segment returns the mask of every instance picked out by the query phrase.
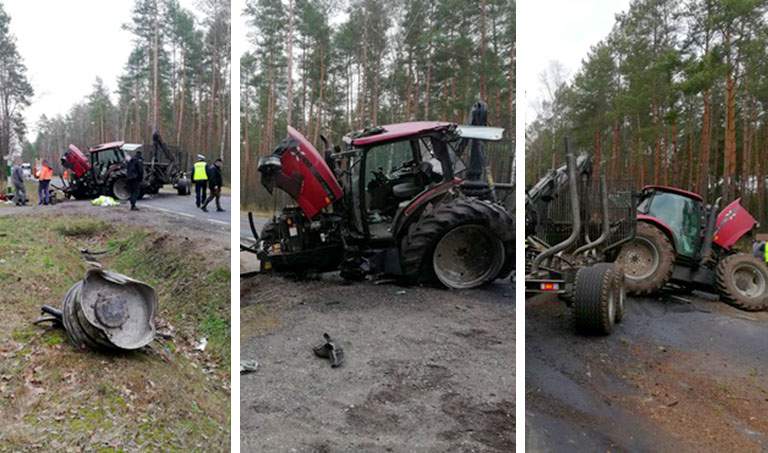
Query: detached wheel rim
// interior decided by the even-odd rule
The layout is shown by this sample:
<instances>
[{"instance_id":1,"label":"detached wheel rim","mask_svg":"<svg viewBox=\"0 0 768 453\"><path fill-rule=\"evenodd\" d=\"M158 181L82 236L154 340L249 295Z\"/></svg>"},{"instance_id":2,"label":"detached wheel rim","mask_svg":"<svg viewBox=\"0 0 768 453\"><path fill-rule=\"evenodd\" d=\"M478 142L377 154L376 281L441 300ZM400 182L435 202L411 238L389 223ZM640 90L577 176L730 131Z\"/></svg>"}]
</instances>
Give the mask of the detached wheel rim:
<instances>
[{"instance_id":1,"label":"detached wheel rim","mask_svg":"<svg viewBox=\"0 0 768 453\"><path fill-rule=\"evenodd\" d=\"M504 263L505 255L504 243L485 227L478 225L464 225L455 228L450 231L439 240L433 255L433 267L438 280L449 288L462 289L472 288L483 284L494 278L500 271Z\"/></svg>"},{"instance_id":2,"label":"detached wheel rim","mask_svg":"<svg viewBox=\"0 0 768 453\"><path fill-rule=\"evenodd\" d=\"M127 181L122 178L115 181L113 185L113 193L118 200L123 201L130 199L130 193L128 189Z\"/></svg>"},{"instance_id":3,"label":"detached wheel rim","mask_svg":"<svg viewBox=\"0 0 768 453\"><path fill-rule=\"evenodd\" d=\"M754 265L748 263L744 263L735 267L733 271L733 277L734 287L739 294L745 297L752 299L760 298L765 294L767 282L762 272Z\"/></svg>"},{"instance_id":4,"label":"detached wheel rim","mask_svg":"<svg viewBox=\"0 0 768 453\"><path fill-rule=\"evenodd\" d=\"M626 277L635 280L643 280L650 277L658 270L660 263L660 252L653 242L643 237L637 237L635 240L625 246L623 250L624 256L622 260L622 264Z\"/></svg>"}]
</instances>

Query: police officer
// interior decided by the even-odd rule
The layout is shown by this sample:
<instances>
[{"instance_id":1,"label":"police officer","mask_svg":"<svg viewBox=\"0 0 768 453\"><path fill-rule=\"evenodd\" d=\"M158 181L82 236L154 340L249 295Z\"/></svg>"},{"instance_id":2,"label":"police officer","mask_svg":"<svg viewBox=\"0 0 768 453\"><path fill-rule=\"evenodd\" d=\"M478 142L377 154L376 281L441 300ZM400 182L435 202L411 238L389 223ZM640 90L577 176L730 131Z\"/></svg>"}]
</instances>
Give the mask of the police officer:
<instances>
[{"instance_id":1,"label":"police officer","mask_svg":"<svg viewBox=\"0 0 768 453\"><path fill-rule=\"evenodd\" d=\"M193 166L192 175L192 181L195 185L196 203L196 207L200 208L202 204L205 200L207 195L206 191L208 180L207 172L206 170L207 164L204 156L198 153L197 160Z\"/></svg>"},{"instance_id":2,"label":"police officer","mask_svg":"<svg viewBox=\"0 0 768 453\"><path fill-rule=\"evenodd\" d=\"M126 171L126 177L128 188L130 192L130 203L132 211L137 211L136 202L140 196L141 184L143 180L144 172L143 163L143 159L141 151L136 151L135 155L128 161Z\"/></svg>"}]
</instances>

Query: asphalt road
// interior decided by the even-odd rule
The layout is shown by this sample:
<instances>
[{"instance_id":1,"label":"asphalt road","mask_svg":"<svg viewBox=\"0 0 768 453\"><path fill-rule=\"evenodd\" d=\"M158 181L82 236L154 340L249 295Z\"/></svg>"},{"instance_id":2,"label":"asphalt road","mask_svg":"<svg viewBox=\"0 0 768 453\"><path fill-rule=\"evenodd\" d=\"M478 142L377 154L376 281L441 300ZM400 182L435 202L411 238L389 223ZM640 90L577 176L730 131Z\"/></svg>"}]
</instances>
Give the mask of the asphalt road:
<instances>
[{"instance_id":1,"label":"asphalt road","mask_svg":"<svg viewBox=\"0 0 768 453\"><path fill-rule=\"evenodd\" d=\"M175 191L167 189L163 189L159 194L151 196L146 196L139 201L137 205L140 209L147 209L161 211L179 217L196 219L225 227L228 232L231 224L231 198L227 195L222 195L221 200L221 205L225 212L216 212L215 202L209 204L207 213L203 212L195 206L195 199L194 194L187 196L178 196Z\"/></svg>"},{"instance_id":2,"label":"asphalt road","mask_svg":"<svg viewBox=\"0 0 768 453\"><path fill-rule=\"evenodd\" d=\"M625 319L610 337L583 337L574 333L570 311L555 298L540 296L526 300L526 438L529 451L768 451L768 361L768 313L748 313L737 310L705 294L683 295L665 294L658 298L629 299Z\"/></svg>"}]
</instances>

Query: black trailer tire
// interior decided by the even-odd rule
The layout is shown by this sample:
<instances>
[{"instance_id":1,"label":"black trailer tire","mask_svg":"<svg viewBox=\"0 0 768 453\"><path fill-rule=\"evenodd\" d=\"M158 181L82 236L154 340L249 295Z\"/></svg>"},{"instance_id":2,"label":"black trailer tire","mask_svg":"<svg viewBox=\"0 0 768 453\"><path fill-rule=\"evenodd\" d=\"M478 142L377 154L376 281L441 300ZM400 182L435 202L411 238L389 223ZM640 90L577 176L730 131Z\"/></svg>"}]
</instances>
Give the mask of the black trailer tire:
<instances>
[{"instance_id":1,"label":"black trailer tire","mask_svg":"<svg viewBox=\"0 0 768 453\"><path fill-rule=\"evenodd\" d=\"M624 268L626 289L630 294L641 295L648 295L659 291L670 279L674 268L675 252L670 240L659 228L645 222L638 222L635 239L623 246L615 262Z\"/></svg>"},{"instance_id":2,"label":"black trailer tire","mask_svg":"<svg viewBox=\"0 0 768 453\"><path fill-rule=\"evenodd\" d=\"M130 199L130 191L128 188L128 183L126 177L118 177L114 178L109 186L111 196L120 201L126 201Z\"/></svg>"},{"instance_id":3,"label":"black trailer tire","mask_svg":"<svg viewBox=\"0 0 768 453\"><path fill-rule=\"evenodd\" d=\"M745 311L759 311L768 310L768 268L762 260L751 255L741 253L728 256L720 260L716 268L716 287L723 301L728 304Z\"/></svg>"},{"instance_id":4,"label":"black trailer tire","mask_svg":"<svg viewBox=\"0 0 768 453\"><path fill-rule=\"evenodd\" d=\"M615 305L615 316L614 321L617 325L622 322L625 316L626 312L626 279L623 270L614 263L615 269L614 273L616 281L616 293L617 297Z\"/></svg>"},{"instance_id":5,"label":"black trailer tire","mask_svg":"<svg viewBox=\"0 0 768 453\"><path fill-rule=\"evenodd\" d=\"M438 282L447 287L457 289L465 289L478 287L508 275L514 263L514 218L503 208L495 204L474 198L459 197L439 204L432 210L425 210L417 221L412 224L400 244L401 269L406 277L427 282ZM470 236L483 241L489 254L482 257L486 262L478 262L480 272L473 272L464 278L465 274L446 267L441 257L451 253L451 247L455 248L462 245L455 240Z\"/></svg>"},{"instance_id":6,"label":"black trailer tire","mask_svg":"<svg viewBox=\"0 0 768 453\"><path fill-rule=\"evenodd\" d=\"M616 269L612 264L600 263L595 265L577 270L575 282L573 309L575 327L578 332L587 335L609 335L613 330L616 317L616 302L618 290L617 284L619 280L615 277Z\"/></svg>"}]
</instances>

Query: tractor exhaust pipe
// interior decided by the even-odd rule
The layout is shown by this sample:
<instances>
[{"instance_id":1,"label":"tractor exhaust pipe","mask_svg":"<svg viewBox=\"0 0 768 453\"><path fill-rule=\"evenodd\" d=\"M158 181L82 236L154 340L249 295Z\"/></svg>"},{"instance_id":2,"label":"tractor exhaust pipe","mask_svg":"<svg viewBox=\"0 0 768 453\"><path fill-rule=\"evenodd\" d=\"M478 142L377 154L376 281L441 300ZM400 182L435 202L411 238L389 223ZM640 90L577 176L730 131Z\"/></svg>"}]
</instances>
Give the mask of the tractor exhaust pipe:
<instances>
[{"instance_id":1,"label":"tractor exhaust pipe","mask_svg":"<svg viewBox=\"0 0 768 453\"><path fill-rule=\"evenodd\" d=\"M711 256L712 250L712 243L714 235L715 226L720 203L723 197L718 197L714 203L710 208L709 216L707 220L707 224L703 247L702 247L700 259L699 263L702 264L708 261Z\"/></svg>"},{"instance_id":2,"label":"tractor exhaust pipe","mask_svg":"<svg viewBox=\"0 0 768 453\"><path fill-rule=\"evenodd\" d=\"M579 248L574 252L574 256L580 254L592 249L596 249L600 245L607 240L610 230L609 210L608 205L607 182L605 173L601 168L600 179L601 209L602 209L602 231L600 236L594 241L590 242Z\"/></svg>"},{"instance_id":3,"label":"tractor exhaust pipe","mask_svg":"<svg viewBox=\"0 0 768 453\"><path fill-rule=\"evenodd\" d=\"M564 241L546 250L537 256L534 260L531 267L531 272L537 272L543 262L558 253L570 247L577 241L581 234L582 227L576 170L576 160L575 156L569 149L568 139L565 138L566 161L567 165L569 190L570 190L571 211L573 220L573 230L568 238Z\"/></svg>"}]
</instances>

